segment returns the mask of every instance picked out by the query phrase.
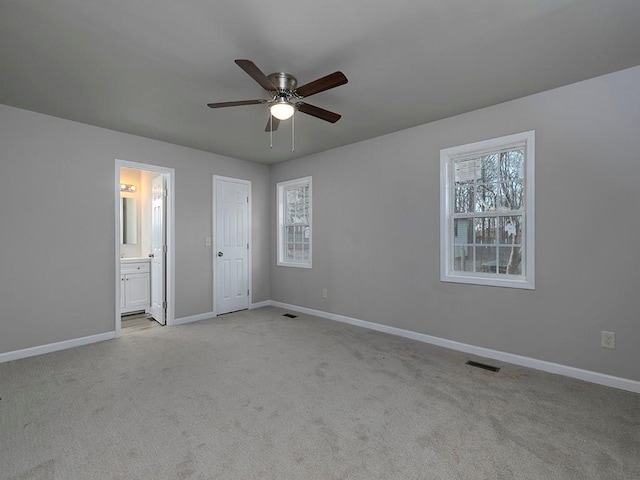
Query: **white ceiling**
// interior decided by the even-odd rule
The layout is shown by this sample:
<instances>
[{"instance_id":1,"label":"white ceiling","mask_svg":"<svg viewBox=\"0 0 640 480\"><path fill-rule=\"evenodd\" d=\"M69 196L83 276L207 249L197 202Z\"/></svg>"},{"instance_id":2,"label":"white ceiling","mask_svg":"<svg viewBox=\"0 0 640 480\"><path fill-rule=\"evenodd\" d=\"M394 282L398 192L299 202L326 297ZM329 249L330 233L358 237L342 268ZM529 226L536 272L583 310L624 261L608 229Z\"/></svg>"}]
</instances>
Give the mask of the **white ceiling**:
<instances>
[{"instance_id":1,"label":"white ceiling","mask_svg":"<svg viewBox=\"0 0 640 480\"><path fill-rule=\"evenodd\" d=\"M640 64L640 0L324 0L319 2L242 0L227 1L195 0L0 0L0 103L247 160L269 164L318 152L630 67ZM213 110L206 103L263 98L265 91L233 62L238 58L252 59L266 74L282 70L297 76L300 85L340 69L350 79L348 84L310 97L304 101L341 114L343 118L333 125L299 112L295 125L295 152L291 151L290 121L282 122L269 148L269 134L263 132L269 115L265 104Z\"/></svg>"}]
</instances>

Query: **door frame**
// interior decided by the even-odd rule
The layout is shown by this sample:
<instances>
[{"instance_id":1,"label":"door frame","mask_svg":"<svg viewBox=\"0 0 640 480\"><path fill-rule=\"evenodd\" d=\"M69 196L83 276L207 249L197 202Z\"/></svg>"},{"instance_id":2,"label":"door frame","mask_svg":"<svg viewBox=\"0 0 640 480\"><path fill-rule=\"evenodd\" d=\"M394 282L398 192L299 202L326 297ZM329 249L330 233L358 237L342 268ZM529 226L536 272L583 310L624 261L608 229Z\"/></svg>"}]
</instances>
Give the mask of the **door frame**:
<instances>
[{"instance_id":1,"label":"door frame","mask_svg":"<svg viewBox=\"0 0 640 480\"><path fill-rule=\"evenodd\" d=\"M248 240L249 244L247 262L247 283L249 292L247 309L250 309L252 304L252 295L253 291L252 284L252 255L253 247L252 224L252 182L248 180L217 175L213 175L212 182L212 230L211 228L212 238L211 252L212 258L212 293L213 299L212 306L212 310L215 316L218 316L217 305L217 294L216 290L217 286L216 277L216 253L218 250L216 241L217 209L216 182L219 180L233 182L243 184L247 186L248 204L247 217Z\"/></svg>"},{"instance_id":2,"label":"door frame","mask_svg":"<svg viewBox=\"0 0 640 480\"><path fill-rule=\"evenodd\" d=\"M116 159L115 164L114 200L115 210L115 253L114 258L115 264L114 268L115 276L115 337L121 337L120 291L120 256L121 252L120 243L120 168L122 167L153 172L166 175L167 196L166 201L166 234L167 250L165 279L167 308L166 325L172 325L175 318L175 193L175 172L174 168Z\"/></svg>"}]
</instances>

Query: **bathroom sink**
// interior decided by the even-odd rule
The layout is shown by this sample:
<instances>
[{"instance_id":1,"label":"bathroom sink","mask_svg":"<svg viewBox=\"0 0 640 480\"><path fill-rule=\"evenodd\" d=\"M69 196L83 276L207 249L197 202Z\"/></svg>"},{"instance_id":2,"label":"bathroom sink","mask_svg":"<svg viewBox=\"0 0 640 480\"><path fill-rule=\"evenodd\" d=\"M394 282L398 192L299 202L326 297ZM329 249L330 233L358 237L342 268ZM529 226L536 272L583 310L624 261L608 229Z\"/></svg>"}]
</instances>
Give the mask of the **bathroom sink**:
<instances>
[{"instance_id":1,"label":"bathroom sink","mask_svg":"<svg viewBox=\"0 0 640 480\"><path fill-rule=\"evenodd\" d=\"M121 258L121 263L134 263L144 261L148 261L151 259L148 257L124 257L126 258Z\"/></svg>"}]
</instances>

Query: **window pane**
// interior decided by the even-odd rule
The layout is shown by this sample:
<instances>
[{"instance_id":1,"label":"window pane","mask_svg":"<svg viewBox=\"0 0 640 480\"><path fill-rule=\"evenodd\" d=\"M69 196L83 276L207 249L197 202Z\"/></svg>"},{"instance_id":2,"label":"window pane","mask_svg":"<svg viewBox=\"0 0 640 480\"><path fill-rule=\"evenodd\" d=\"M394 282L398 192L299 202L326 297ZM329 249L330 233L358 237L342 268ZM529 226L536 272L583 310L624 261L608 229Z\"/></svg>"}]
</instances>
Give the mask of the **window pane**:
<instances>
[{"instance_id":1,"label":"window pane","mask_svg":"<svg viewBox=\"0 0 640 480\"><path fill-rule=\"evenodd\" d=\"M481 164L478 158L472 158L474 159L457 160L454 165L455 185L467 184L473 184L475 180L481 177Z\"/></svg>"},{"instance_id":2,"label":"window pane","mask_svg":"<svg viewBox=\"0 0 640 480\"><path fill-rule=\"evenodd\" d=\"M300 246L300 260L305 261L305 262L309 260L309 245L310 244L306 243Z\"/></svg>"},{"instance_id":3,"label":"window pane","mask_svg":"<svg viewBox=\"0 0 640 480\"><path fill-rule=\"evenodd\" d=\"M514 246L512 247L503 247L499 249L499 273L513 275L522 275L522 247L518 246Z\"/></svg>"},{"instance_id":4,"label":"window pane","mask_svg":"<svg viewBox=\"0 0 640 480\"><path fill-rule=\"evenodd\" d=\"M288 226L284 228L286 233L285 237L285 241L286 243L290 243L294 241L294 228L296 228L292 226Z\"/></svg>"},{"instance_id":5,"label":"window pane","mask_svg":"<svg viewBox=\"0 0 640 480\"><path fill-rule=\"evenodd\" d=\"M455 246L454 249L454 258L453 271L463 271L472 272L474 271L473 258L473 246Z\"/></svg>"},{"instance_id":6,"label":"window pane","mask_svg":"<svg viewBox=\"0 0 640 480\"><path fill-rule=\"evenodd\" d=\"M500 185L499 208L506 210L519 210L524 208L524 186L522 181L510 181L502 181Z\"/></svg>"},{"instance_id":7,"label":"window pane","mask_svg":"<svg viewBox=\"0 0 640 480\"><path fill-rule=\"evenodd\" d=\"M522 216L507 216L499 218L499 244L513 244L522 245L522 223L523 219Z\"/></svg>"},{"instance_id":8,"label":"window pane","mask_svg":"<svg viewBox=\"0 0 640 480\"><path fill-rule=\"evenodd\" d=\"M481 157L481 173L482 171L481 182L484 183L493 183L498 181L498 154L494 153Z\"/></svg>"},{"instance_id":9,"label":"window pane","mask_svg":"<svg viewBox=\"0 0 640 480\"><path fill-rule=\"evenodd\" d=\"M285 222L290 224L295 223L307 223L308 209L308 185L306 186L290 188L286 190L286 198L285 213L286 215Z\"/></svg>"},{"instance_id":10,"label":"window pane","mask_svg":"<svg viewBox=\"0 0 640 480\"><path fill-rule=\"evenodd\" d=\"M310 227L306 225L285 226L285 254L286 260L297 262L307 262L310 257L309 250L310 252Z\"/></svg>"},{"instance_id":11,"label":"window pane","mask_svg":"<svg viewBox=\"0 0 640 480\"><path fill-rule=\"evenodd\" d=\"M473 212L475 200L474 199L474 189L473 185L464 185L460 186L456 186L455 190L454 209L455 213Z\"/></svg>"},{"instance_id":12,"label":"window pane","mask_svg":"<svg viewBox=\"0 0 640 480\"><path fill-rule=\"evenodd\" d=\"M479 212L492 211L496 210L496 202L498 194L498 184L479 184L477 187L475 212Z\"/></svg>"},{"instance_id":13,"label":"window pane","mask_svg":"<svg viewBox=\"0 0 640 480\"><path fill-rule=\"evenodd\" d=\"M304 235L305 227L303 226L296 226L295 228L294 226L295 238L295 242L298 243L302 243L304 240Z\"/></svg>"},{"instance_id":14,"label":"window pane","mask_svg":"<svg viewBox=\"0 0 640 480\"><path fill-rule=\"evenodd\" d=\"M497 247L482 246L484 247L477 246L475 247L476 263L476 271L486 273L496 273L496 261Z\"/></svg>"},{"instance_id":15,"label":"window pane","mask_svg":"<svg viewBox=\"0 0 640 480\"><path fill-rule=\"evenodd\" d=\"M296 211L295 207L298 199L298 189L286 189L286 201L285 210L286 216L285 223L292 224L290 223L295 223Z\"/></svg>"},{"instance_id":16,"label":"window pane","mask_svg":"<svg viewBox=\"0 0 640 480\"><path fill-rule=\"evenodd\" d=\"M454 219L454 244L469 244L473 243L473 219Z\"/></svg>"},{"instance_id":17,"label":"window pane","mask_svg":"<svg viewBox=\"0 0 640 480\"><path fill-rule=\"evenodd\" d=\"M524 177L524 148L520 148L500 153L500 170L501 180L522 180Z\"/></svg>"},{"instance_id":18,"label":"window pane","mask_svg":"<svg viewBox=\"0 0 640 480\"><path fill-rule=\"evenodd\" d=\"M295 223L296 215L295 209L292 205L288 204L286 207L286 214L285 223L290 224L291 224Z\"/></svg>"},{"instance_id":19,"label":"window pane","mask_svg":"<svg viewBox=\"0 0 640 480\"><path fill-rule=\"evenodd\" d=\"M497 239L496 238L496 224L497 219L494 217L476 217L474 223L475 239L475 243L484 244L495 244Z\"/></svg>"}]
</instances>

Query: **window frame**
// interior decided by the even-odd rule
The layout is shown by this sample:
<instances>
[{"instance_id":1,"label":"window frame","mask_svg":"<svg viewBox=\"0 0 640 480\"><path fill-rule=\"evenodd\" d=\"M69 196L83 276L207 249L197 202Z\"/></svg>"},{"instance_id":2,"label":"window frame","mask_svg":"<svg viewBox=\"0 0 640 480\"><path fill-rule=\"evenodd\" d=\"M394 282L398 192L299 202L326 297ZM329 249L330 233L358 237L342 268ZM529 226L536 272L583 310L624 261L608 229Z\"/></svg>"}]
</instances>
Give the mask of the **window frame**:
<instances>
[{"instance_id":1,"label":"window frame","mask_svg":"<svg viewBox=\"0 0 640 480\"><path fill-rule=\"evenodd\" d=\"M440 152L440 241L441 281L459 283L534 290L535 284L535 130L524 132L443 149ZM520 146L524 147L525 156L524 165L524 208L522 209L523 229L522 241L524 270L523 275L508 275L499 273L471 272L454 270L454 222L455 162L464 159L502 151ZM483 217L499 217L507 215L498 211L494 213L483 213ZM475 218L472 214L469 218Z\"/></svg>"},{"instance_id":2,"label":"window frame","mask_svg":"<svg viewBox=\"0 0 640 480\"><path fill-rule=\"evenodd\" d=\"M300 268L312 268L313 229L312 224L313 211L312 196L312 176L308 176L277 183L278 221L277 256L277 266L293 267ZM309 230L309 255L307 261L298 261L286 259L285 252L286 245L285 242L285 230L288 225L285 222L285 215L286 197L285 192L289 189L302 187L308 185L307 223L301 224L307 226Z\"/></svg>"}]
</instances>

